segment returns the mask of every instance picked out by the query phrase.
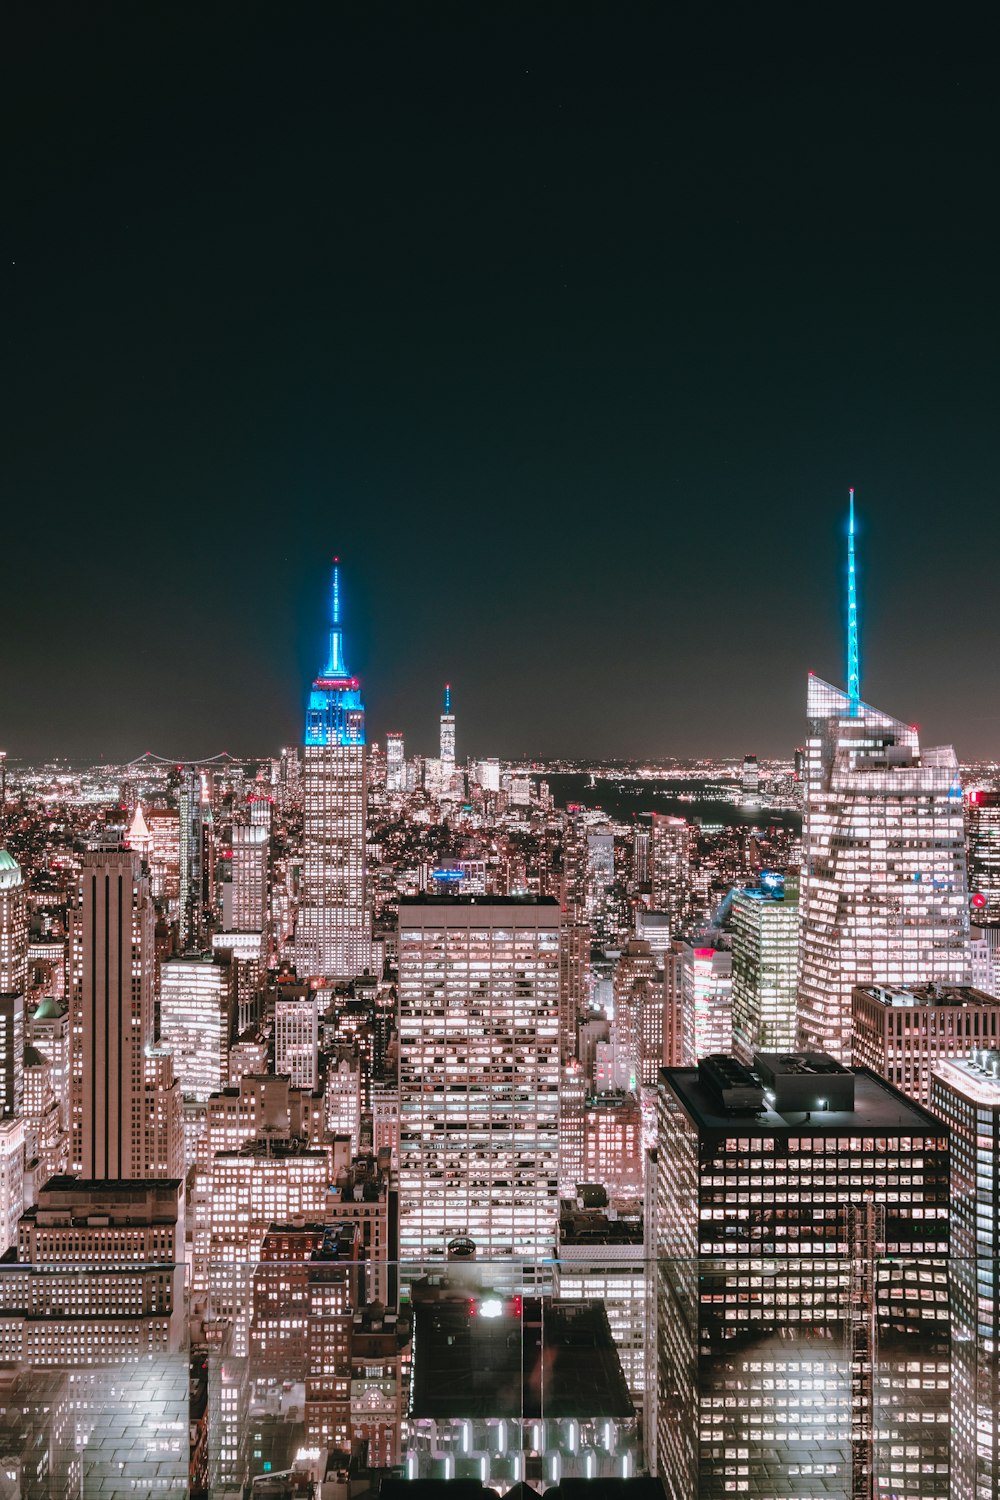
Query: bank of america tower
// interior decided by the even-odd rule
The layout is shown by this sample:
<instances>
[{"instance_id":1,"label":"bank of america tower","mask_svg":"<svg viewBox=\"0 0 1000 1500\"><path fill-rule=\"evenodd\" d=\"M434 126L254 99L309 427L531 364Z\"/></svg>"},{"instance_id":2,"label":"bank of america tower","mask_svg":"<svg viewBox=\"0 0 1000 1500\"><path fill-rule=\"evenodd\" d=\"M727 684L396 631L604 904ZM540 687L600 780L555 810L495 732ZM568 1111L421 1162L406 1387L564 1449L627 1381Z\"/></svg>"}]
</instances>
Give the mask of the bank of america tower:
<instances>
[{"instance_id":1,"label":"bank of america tower","mask_svg":"<svg viewBox=\"0 0 1000 1500\"><path fill-rule=\"evenodd\" d=\"M803 818L804 866L801 899L801 945L798 996L799 1046L826 1052L845 1064L851 1062L851 996L853 986L873 982L901 988L917 983L966 984L970 982L969 925L962 794L957 757L951 745L921 750L917 729L861 701L855 551L854 494L851 490L848 539L848 667L846 692L810 673Z\"/></svg>"}]
</instances>

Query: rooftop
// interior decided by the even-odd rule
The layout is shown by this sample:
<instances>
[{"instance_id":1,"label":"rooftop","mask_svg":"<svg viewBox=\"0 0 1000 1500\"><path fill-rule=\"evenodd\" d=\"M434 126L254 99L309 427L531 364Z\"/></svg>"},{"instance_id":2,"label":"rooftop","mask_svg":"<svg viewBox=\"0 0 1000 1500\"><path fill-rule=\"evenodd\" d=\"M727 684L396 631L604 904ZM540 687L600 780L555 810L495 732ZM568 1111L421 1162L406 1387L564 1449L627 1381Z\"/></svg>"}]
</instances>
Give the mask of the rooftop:
<instances>
[{"instance_id":1,"label":"rooftop","mask_svg":"<svg viewBox=\"0 0 1000 1500\"><path fill-rule=\"evenodd\" d=\"M725 1112L718 1094L700 1076L697 1067L660 1069L661 1084L671 1090L690 1119L701 1130L730 1136L737 1130L742 1134L757 1136L773 1135L777 1133L799 1134L805 1123L811 1135L850 1132L945 1134L947 1129L938 1118L866 1068L850 1069L854 1076L855 1106L853 1110L786 1110L782 1114L767 1104L757 1112Z\"/></svg>"},{"instance_id":2,"label":"rooftop","mask_svg":"<svg viewBox=\"0 0 1000 1500\"><path fill-rule=\"evenodd\" d=\"M1000 1007L1000 999L972 986L966 985L945 986L934 983L928 983L923 985L915 985L905 989L892 989L877 985L856 987L855 992L866 997L887 1008L902 1008L923 1006L939 1008L954 1007Z\"/></svg>"},{"instance_id":3,"label":"rooftop","mask_svg":"<svg viewBox=\"0 0 1000 1500\"><path fill-rule=\"evenodd\" d=\"M506 1305L489 1295L479 1300L464 1298L415 1306L412 1417L441 1419L470 1417L528 1419L542 1416L542 1397L546 1418L631 1418L634 1413L602 1302L555 1299L541 1299L511 1299Z\"/></svg>"}]
</instances>

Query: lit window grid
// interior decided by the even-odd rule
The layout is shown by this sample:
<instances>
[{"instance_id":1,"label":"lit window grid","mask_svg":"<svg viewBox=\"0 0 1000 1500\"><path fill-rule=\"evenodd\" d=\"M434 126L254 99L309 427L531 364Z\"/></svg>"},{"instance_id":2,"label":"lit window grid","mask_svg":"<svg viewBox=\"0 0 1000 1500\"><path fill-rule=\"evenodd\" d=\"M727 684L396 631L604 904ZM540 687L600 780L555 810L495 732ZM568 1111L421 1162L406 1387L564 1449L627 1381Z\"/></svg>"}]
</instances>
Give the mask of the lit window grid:
<instances>
[{"instance_id":1,"label":"lit window grid","mask_svg":"<svg viewBox=\"0 0 1000 1500\"><path fill-rule=\"evenodd\" d=\"M558 912L546 913L547 926L516 924L528 909L496 913L497 928L465 925L459 915L453 928L407 929L402 913L400 936L400 1156L401 1254L414 1260L440 1254L453 1233L469 1234L476 1242L482 1259L515 1255L538 1259L552 1254L558 1218L559 951Z\"/></svg>"}]
</instances>

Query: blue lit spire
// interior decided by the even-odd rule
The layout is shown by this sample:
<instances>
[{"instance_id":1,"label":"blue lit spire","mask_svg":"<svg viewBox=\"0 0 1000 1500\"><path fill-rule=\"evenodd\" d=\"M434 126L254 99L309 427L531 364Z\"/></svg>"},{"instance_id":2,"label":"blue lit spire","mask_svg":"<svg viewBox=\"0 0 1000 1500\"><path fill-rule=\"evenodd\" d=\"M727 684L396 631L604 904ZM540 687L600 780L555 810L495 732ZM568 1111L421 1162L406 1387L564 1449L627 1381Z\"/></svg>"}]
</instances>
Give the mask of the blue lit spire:
<instances>
[{"instance_id":1,"label":"blue lit spire","mask_svg":"<svg viewBox=\"0 0 1000 1500\"><path fill-rule=\"evenodd\" d=\"M359 746L365 744L365 712L359 681L351 675L345 661L341 610L339 557L334 557L330 597L329 647L326 665L312 685L306 717L305 742L307 746Z\"/></svg>"},{"instance_id":2,"label":"blue lit spire","mask_svg":"<svg viewBox=\"0 0 1000 1500\"><path fill-rule=\"evenodd\" d=\"M447 715L451 714L451 692L450 683L446 683L444 690L444 714Z\"/></svg>"},{"instance_id":3,"label":"blue lit spire","mask_svg":"<svg viewBox=\"0 0 1000 1500\"><path fill-rule=\"evenodd\" d=\"M329 678L345 677L349 675L344 658L340 597L340 576L339 557L334 556L333 561L331 589L329 650L327 663L323 675Z\"/></svg>"},{"instance_id":4,"label":"blue lit spire","mask_svg":"<svg viewBox=\"0 0 1000 1500\"><path fill-rule=\"evenodd\" d=\"M858 630L858 614L856 584L854 491L853 486L849 492L848 565L848 631L847 654L847 691L851 716L858 715L860 704L860 676Z\"/></svg>"}]
</instances>

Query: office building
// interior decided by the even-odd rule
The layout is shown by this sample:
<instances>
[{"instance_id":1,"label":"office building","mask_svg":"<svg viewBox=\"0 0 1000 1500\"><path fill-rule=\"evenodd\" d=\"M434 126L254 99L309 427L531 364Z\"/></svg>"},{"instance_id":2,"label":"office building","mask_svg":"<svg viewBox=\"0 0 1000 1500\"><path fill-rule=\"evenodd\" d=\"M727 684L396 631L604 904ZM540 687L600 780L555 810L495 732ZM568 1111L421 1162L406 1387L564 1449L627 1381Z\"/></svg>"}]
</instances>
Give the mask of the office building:
<instances>
[{"instance_id":1,"label":"office building","mask_svg":"<svg viewBox=\"0 0 1000 1500\"><path fill-rule=\"evenodd\" d=\"M591 931L586 923L575 920L571 914L565 913L562 919L560 953L560 1060L566 1062L576 1055L577 1027L586 1005L590 973Z\"/></svg>"},{"instance_id":2,"label":"office building","mask_svg":"<svg viewBox=\"0 0 1000 1500\"><path fill-rule=\"evenodd\" d=\"M851 998L855 985L875 983L901 989L913 984L963 985L970 981L969 926L962 791L957 758L951 746L921 750L917 730L861 701L854 571L853 494L849 538L848 689L845 693L810 674L803 819L804 865L801 890L801 954L798 1005L799 1042L805 1050L824 1050L842 1062L851 1056Z\"/></svg>"},{"instance_id":3,"label":"office building","mask_svg":"<svg viewBox=\"0 0 1000 1500\"><path fill-rule=\"evenodd\" d=\"M400 794L406 791L404 738L401 732L388 732L386 738L386 779L387 791L392 794Z\"/></svg>"},{"instance_id":4,"label":"office building","mask_svg":"<svg viewBox=\"0 0 1000 1500\"><path fill-rule=\"evenodd\" d=\"M683 931L688 913L689 888L691 871L690 860L691 828L682 818L653 813L651 831L651 902L653 910L667 915L672 935L677 936Z\"/></svg>"},{"instance_id":5,"label":"office building","mask_svg":"<svg viewBox=\"0 0 1000 1500\"><path fill-rule=\"evenodd\" d=\"M478 897L451 899L424 896L399 902L400 1239L402 1257L413 1262L443 1256L451 1238L471 1237L482 1260L518 1257L530 1262L553 1254L558 1224L559 1084L559 976L560 908L552 898Z\"/></svg>"},{"instance_id":6,"label":"office building","mask_svg":"<svg viewBox=\"0 0 1000 1500\"><path fill-rule=\"evenodd\" d=\"M984 1500L995 1500L1000 1493L1000 1428L996 1419L1000 1404L1000 1056L995 1039L989 1047L978 1045L965 1057L937 1061L931 1079L931 1109L949 1126L951 1144L951 1263L953 1356L952 1413L952 1495Z\"/></svg>"},{"instance_id":7,"label":"office building","mask_svg":"<svg viewBox=\"0 0 1000 1500\"><path fill-rule=\"evenodd\" d=\"M19 993L0 993L0 1118L18 1116L22 1113L23 1099L23 1080L25 1032L23 995Z\"/></svg>"},{"instance_id":8,"label":"office building","mask_svg":"<svg viewBox=\"0 0 1000 1500\"><path fill-rule=\"evenodd\" d=\"M641 905L636 909L635 920L635 937L648 943L653 952L661 954L670 951L674 937L673 924L670 913L650 910Z\"/></svg>"},{"instance_id":9,"label":"office building","mask_svg":"<svg viewBox=\"0 0 1000 1500\"><path fill-rule=\"evenodd\" d=\"M613 975L613 1013L612 1034L624 1071L624 1087L634 1093L642 1083L654 1083L662 1059L656 1055L650 1077L644 1076L643 1045L644 1017L643 1002L649 1003L648 984L656 982L658 971L657 959L647 943L639 939L630 939L624 946L615 963ZM658 1008L662 1020L662 1004Z\"/></svg>"},{"instance_id":10,"label":"office building","mask_svg":"<svg viewBox=\"0 0 1000 1500\"><path fill-rule=\"evenodd\" d=\"M584 916L591 928L597 946L610 941L615 926L612 889L615 882L615 854L613 833L607 824L598 824L586 834L586 861L584 907Z\"/></svg>"},{"instance_id":11,"label":"office building","mask_svg":"<svg viewBox=\"0 0 1000 1500\"><path fill-rule=\"evenodd\" d=\"M254 820L247 824L235 824L232 829L232 852L231 881L223 887L223 928L227 931L265 934L268 926L269 827L265 824ZM265 799L256 799L251 807L271 808Z\"/></svg>"},{"instance_id":12,"label":"office building","mask_svg":"<svg viewBox=\"0 0 1000 1500\"><path fill-rule=\"evenodd\" d=\"M163 961L160 968L160 1040L173 1058L174 1072L184 1098L203 1101L228 1083L228 1049L235 1036L236 1014L233 1002L231 966L207 955L192 955Z\"/></svg>"},{"instance_id":13,"label":"office building","mask_svg":"<svg viewBox=\"0 0 1000 1500\"><path fill-rule=\"evenodd\" d=\"M7 1117L0 1120L0 1256L17 1243L17 1226L24 1209L25 1119Z\"/></svg>"},{"instance_id":14,"label":"office building","mask_svg":"<svg viewBox=\"0 0 1000 1500\"><path fill-rule=\"evenodd\" d=\"M642 1407L645 1384L646 1345L649 1340L645 1312L646 1283L643 1247L643 1227L641 1217L610 1217L606 1203L601 1208L584 1208L579 1199L569 1198L561 1203L559 1247L553 1294L560 1299L600 1299L604 1306L630 1395L638 1410Z\"/></svg>"},{"instance_id":15,"label":"office building","mask_svg":"<svg viewBox=\"0 0 1000 1500\"><path fill-rule=\"evenodd\" d=\"M411 1406L404 1468L408 1479L451 1478L468 1471L498 1493L526 1480L541 1488L571 1479L620 1479L634 1476L640 1463L636 1416L602 1302L500 1297L489 1290L470 1298L467 1287L441 1288L438 1301L415 1301ZM524 1371L545 1371L545 1380L524 1379Z\"/></svg>"},{"instance_id":16,"label":"office building","mask_svg":"<svg viewBox=\"0 0 1000 1500\"><path fill-rule=\"evenodd\" d=\"M72 1160L86 1180L132 1180L156 1175L175 1176L184 1158L179 1093L174 1084L169 1057L155 1050L152 982L154 909L140 857L130 850L92 850L84 856L71 918L73 989L71 1013L71 1098Z\"/></svg>"},{"instance_id":17,"label":"office building","mask_svg":"<svg viewBox=\"0 0 1000 1500\"><path fill-rule=\"evenodd\" d=\"M686 1065L694 1065L700 1058L719 1053L729 1053L732 1049L733 1018L732 1001L732 955L729 951L684 943L679 949L678 960L682 1054Z\"/></svg>"},{"instance_id":18,"label":"office building","mask_svg":"<svg viewBox=\"0 0 1000 1500\"><path fill-rule=\"evenodd\" d=\"M70 1126L70 1045L68 1005L63 1001L48 997L41 1001L25 1024L26 1044L33 1044L51 1065L51 1085L58 1104L61 1130L68 1133Z\"/></svg>"},{"instance_id":19,"label":"office building","mask_svg":"<svg viewBox=\"0 0 1000 1500\"><path fill-rule=\"evenodd\" d=\"M324 1106L326 1127L331 1135L346 1135L350 1140L352 1157L357 1154L360 1143L362 1089L360 1059L354 1056L343 1055L338 1058L331 1059L327 1067L324 1088Z\"/></svg>"},{"instance_id":20,"label":"office building","mask_svg":"<svg viewBox=\"0 0 1000 1500\"><path fill-rule=\"evenodd\" d=\"M303 858L301 896L295 932L296 965L300 977L353 978L371 965L371 930L367 899L366 842L367 796L367 756L364 707L359 680L350 674L344 656L339 564L334 560L328 656L323 672L313 683L306 716L303 782Z\"/></svg>"},{"instance_id":21,"label":"office building","mask_svg":"<svg viewBox=\"0 0 1000 1500\"><path fill-rule=\"evenodd\" d=\"M863 1482L897 1496L949 1497L948 1126L867 1070L850 1071L828 1056L758 1053L753 1074L731 1057L703 1058L696 1068L663 1069L659 1090L655 1232L647 1249L656 1283L658 1471L670 1500L705 1500L729 1495L851 1498Z\"/></svg>"},{"instance_id":22,"label":"office building","mask_svg":"<svg viewBox=\"0 0 1000 1500\"><path fill-rule=\"evenodd\" d=\"M752 809L760 806L760 775L757 754L748 754L744 757L742 769L742 804L744 808Z\"/></svg>"},{"instance_id":23,"label":"office building","mask_svg":"<svg viewBox=\"0 0 1000 1500\"><path fill-rule=\"evenodd\" d=\"M36 1203L22 1214L17 1233L17 1266L0 1275L0 1347L3 1359L22 1359L33 1364L77 1366L120 1364L185 1349L182 1184L178 1179L102 1181L56 1176L40 1189Z\"/></svg>"},{"instance_id":24,"label":"office building","mask_svg":"<svg viewBox=\"0 0 1000 1500\"><path fill-rule=\"evenodd\" d=\"M1000 1000L973 987L930 984L897 989L876 985L854 987L852 1003L852 1049L854 1065L868 1067L920 1104L930 1105L932 1073L942 1059L964 1057L974 1048L1000 1048Z\"/></svg>"},{"instance_id":25,"label":"office building","mask_svg":"<svg viewBox=\"0 0 1000 1500\"><path fill-rule=\"evenodd\" d=\"M639 1100L634 1092L603 1092L586 1099L583 1117L583 1169L582 1182L602 1184L611 1198L642 1194L642 1120Z\"/></svg>"},{"instance_id":26,"label":"office building","mask_svg":"<svg viewBox=\"0 0 1000 1500\"><path fill-rule=\"evenodd\" d=\"M211 816L201 774L195 766L181 770L178 788L178 869L179 875L178 942L181 953L200 946L204 936L206 908L205 848L206 842L206 817L210 822Z\"/></svg>"},{"instance_id":27,"label":"office building","mask_svg":"<svg viewBox=\"0 0 1000 1500\"><path fill-rule=\"evenodd\" d=\"M969 792L966 799L967 831L968 880L973 918L979 925L988 926L1000 925L1000 792L975 788Z\"/></svg>"},{"instance_id":28,"label":"office building","mask_svg":"<svg viewBox=\"0 0 1000 1500\"><path fill-rule=\"evenodd\" d=\"M732 1002L734 1055L748 1065L756 1050L793 1051L796 1045L799 924L798 877L763 873L759 886L735 891L732 904Z\"/></svg>"},{"instance_id":29,"label":"office building","mask_svg":"<svg viewBox=\"0 0 1000 1500\"><path fill-rule=\"evenodd\" d=\"M27 988L29 933L26 887L20 866L6 849L0 849L0 993L14 993L24 995Z\"/></svg>"},{"instance_id":30,"label":"office building","mask_svg":"<svg viewBox=\"0 0 1000 1500\"><path fill-rule=\"evenodd\" d=\"M302 996L276 999L274 1006L274 1039L275 1073L288 1075L293 1087L311 1090L317 1088L318 1076L319 1029L319 996L315 992Z\"/></svg>"}]
</instances>

